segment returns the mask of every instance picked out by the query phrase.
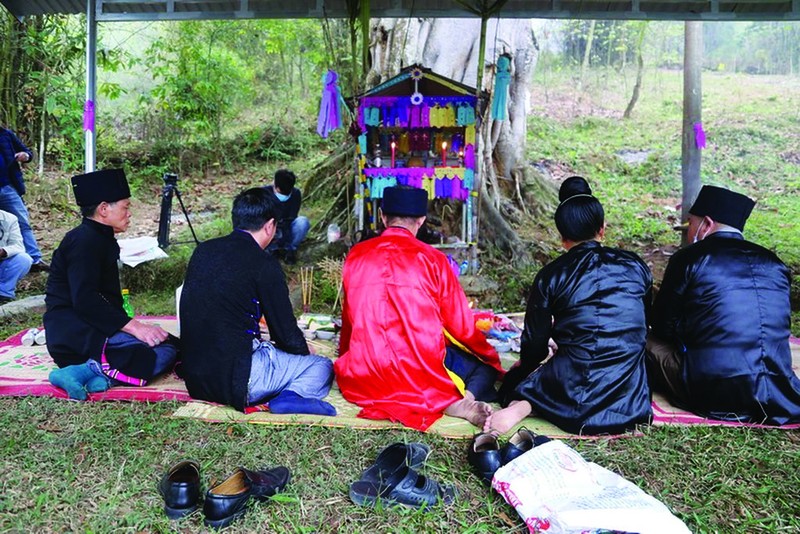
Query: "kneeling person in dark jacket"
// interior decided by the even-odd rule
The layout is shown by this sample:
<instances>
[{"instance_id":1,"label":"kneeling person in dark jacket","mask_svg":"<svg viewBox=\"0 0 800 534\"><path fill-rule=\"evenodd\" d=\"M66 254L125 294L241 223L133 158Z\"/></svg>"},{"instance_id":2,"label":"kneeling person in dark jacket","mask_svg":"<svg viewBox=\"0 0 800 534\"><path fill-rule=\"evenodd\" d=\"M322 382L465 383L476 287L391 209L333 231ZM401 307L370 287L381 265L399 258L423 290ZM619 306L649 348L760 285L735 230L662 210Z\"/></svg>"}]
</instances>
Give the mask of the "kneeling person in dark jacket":
<instances>
[{"instance_id":1,"label":"kneeling person in dark jacket","mask_svg":"<svg viewBox=\"0 0 800 534\"><path fill-rule=\"evenodd\" d=\"M651 300L652 276L646 264L634 253L602 246L600 242L605 232L604 211L599 201L589 194L579 193L564 199L556 210L555 219L566 253L543 268L536 276L527 307L519 362L505 376L501 390L501 401L506 408L489 415L483 430L504 433L533 412L569 432L586 434L619 433L651 420L650 393L646 377L644 352L647 330L646 314ZM547 362L551 337L558 348Z\"/></svg>"},{"instance_id":2,"label":"kneeling person in dark jacket","mask_svg":"<svg viewBox=\"0 0 800 534\"><path fill-rule=\"evenodd\" d=\"M243 411L245 407L268 402L270 411L276 413L307 413L335 415L334 407L322 399L328 394L333 376L333 363L327 358L311 354L305 339L295 320L284 275L277 260L264 251L276 234L278 201L272 193L263 188L253 188L240 193L234 201L232 209L233 233L201 243L194 252L188 266L180 303L180 319L183 354L183 372L188 391L194 398L227 404ZM259 324L262 317L267 321L271 342L262 341Z\"/></svg>"},{"instance_id":3,"label":"kneeling person in dark jacket","mask_svg":"<svg viewBox=\"0 0 800 534\"><path fill-rule=\"evenodd\" d=\"M774 253L743 238L742 230L756 202L745 196L719 187L704 186L690 210L688 236L693 243L671 256L655 302L647 348L648 370L653 387L666 393L673 403L707 417L724 420L777 425L800 422L800 381L793 371L789 344L791 311L790 298L791 272Z\"/></svg>"},{"instance_id":4,"label":"kneeling person in dark jacket","mask_svg":"<svg viewBox=\"0 0 800 534\"><path fill-rule=\"evenodd\" d=\"M118 265L120 250L114 235L126 231L130 222L130 191L123 170L105 170L72 177L72 187L83 217L82 223L66 234L53 256L46 292L46 311L43 317L49 354L60 368L51 373L50 382L65 390L71 398L85 400L88 393L103 391L116 384L142 386L155 376L171 368L177 356L177 349L163 328L141 322L128 316L123 308Z\"/></svg>"}]
</instances>

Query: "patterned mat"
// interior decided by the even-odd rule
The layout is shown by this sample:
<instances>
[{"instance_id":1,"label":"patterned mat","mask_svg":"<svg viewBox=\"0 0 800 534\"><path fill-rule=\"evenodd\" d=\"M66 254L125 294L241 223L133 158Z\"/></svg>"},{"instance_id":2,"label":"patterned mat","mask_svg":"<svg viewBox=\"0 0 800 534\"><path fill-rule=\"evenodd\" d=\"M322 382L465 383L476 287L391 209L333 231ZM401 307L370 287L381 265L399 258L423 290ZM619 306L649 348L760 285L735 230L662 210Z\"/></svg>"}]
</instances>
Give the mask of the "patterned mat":
<instances>
[{"instance_id":1,"label":"patterned mat","mask_svg":"<svg viewBox=\"0 0 800 534\"><path fill-rule=\"evenodd\" d=\"M696 425L719 426L743 426L755 428L776 428L787 430L800 429L800 424L791 424L778 427L748 423L738 423L709 419L681 409L671 405L665 397L658 393L653 393L652 405L654 425ZM795 373L800 377L800 338L790 338L790 345L792 353L792 367Z\"/></svg>"},{"instance_id":2,"label":"patterned mat","mask_svg":"<svg viewBox=\"0 0 800 534\"><path fill-rule=\"evenodd\" d=\"M46 346L36 345L27 347L20 344L24 331L0 343L0 396L46 396L62 398L68 398L65 391L50 384L48 378L50 371L57 368L47 352ZM109 400L128 401L159 401L170 400L187 401L191 400L182 380L173 374L160 377L144 387L134 387L122 386L112 388L105 392L89 394L89 401ZM174 317L149 317L144 319L148 322L160 325L172 333L176 333L177 323Z\"/></svg>"},{"instance_id":3,"label":"patterned mat","mask_svg":"<svg viewBox=\"0 0 800 534\"><path fill-rule=\"evenodd\" d=\"M104 393L90 394L89 400L157 401L166 400L190 401L176 410L174 416L200 419L205 421L231 423L237 422L276 425L316 425L365 429L382 429L403 428L401 424L357 418L359 408L344 399L335 384L326 400L337 408L337 417L309 415L274 414L267 412L245 414L227 406L191 400L183 382L173 374L156 380L144 388L126 387L115 387ZM55 367L44 346L22 347L20 341L22 332L0 343L0 396L48 396L66 398L66 393L48 383L47 376ZM674 407L661 395L655 393L653 399L654 425L748 426L759 427L763 425L733 423L710 420ZM471 438L478 429L462 419L444 416L430 428L429 432L453 438ZM594 436L579 436L567 433L541 418L527 418L517 427L524 427L536 433L558 438L579 438L594 439ZM333 342L315 340L309 342L318 354L335 358L336 348ZM172 333L177 333L177 323L174 317L149 317L143 319L161 326ZM800 340L792 339L793 368L800 376ZM517 354L502 354L502 362L506 368L516 360ZM783 429L798 429L800 424L779 427Z\"/></svg>"}]
</instances>

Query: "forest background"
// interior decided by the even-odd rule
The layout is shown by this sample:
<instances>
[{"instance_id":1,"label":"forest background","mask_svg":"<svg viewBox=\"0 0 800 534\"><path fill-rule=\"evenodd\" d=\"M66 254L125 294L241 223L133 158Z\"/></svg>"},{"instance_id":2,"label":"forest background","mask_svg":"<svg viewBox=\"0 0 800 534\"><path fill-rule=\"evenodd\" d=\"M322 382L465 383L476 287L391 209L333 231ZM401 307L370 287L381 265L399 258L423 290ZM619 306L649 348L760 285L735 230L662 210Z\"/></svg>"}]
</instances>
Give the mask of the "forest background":
<instances>
[{"instance_id":1,"label":"forest background","mask_svg":"<svg viewBox=\"0 0 800 534\"><path fill-rule=\"evenodd\" d=\"M123 165L133 185L136 213L131 235L155 232L162 173L174 171L202 240L229 231L230 198L245 187L269 183L276 168L291 166L305 187L312 171L351 143L343 129L324 141L314 133L324 71L332 67L341 73L344 92L359 85L360 58L352 50L347 22L297 20L99 24L98 168ZM295 468L295 481L284 500L251 513L239 527L243 531L516 531L522 528L512 511L467 472L462 443L425 436L434 449L432 475L457 485L463 498L449 511L363 511L346 501L346 487L372 453L390 441L422 439L415 432L364 432L330 429L274 429L206 424L166 419L176 405L76 405L48 399L1 399L0 424L11 430L0 441L4 498L0 499L0 530L73 531L162 531L170 528L160 512L153 479L179 456L204 458L204 468L220 475L237 464L284 463ZM657 282L680 237L671 227L679 222L683 23L659 22L532 21L539 54L532 84L525 159L532 169L555 187L568 174L587 175L606 208L610 243L636 251L648 260ZM710 142L703 154L702 180L750 193L760 201L747 227L747 237L777 252L793 270L793 333L800 334L800 23L704 23L704 125ZM645 428L643 438L572 443L587 457L623 474L669 505L695 532L773 531L800 529L800 479L796 469L800 448L796 433L739 429ZM82 170L85 31L83 17L35 17L19 23L3 12L0 28L0 122L17 131L38 157L26 172L31 219L48 257L65 232L79 220L69 190L69 176ZM499 311L522 311L532 278L544 262L559 254L559 243L548 218L531 216L519 205L503 211L536 256L509 274L507 254L482 241L480 275L488 281L478 303ZM192 247L172 246L169 260L124 271L139 313L174 314L174 291ZM331 201L352 178L349 167L305 192L314 228L311 238L322 242L329 222L351 230L345 208ZM322 311L334 306L336 284L320 276L314 306ZM2 319L1 338L39 321L35 312ZM628 119L622 118L635 86L640 55L643 67L642 92ZM24 279L20 296L43 293L44 275ZM297 296L298 273L288 268L287 275ZM318 257L336 251L321 245Z\"/></svg>"}]
</instances>

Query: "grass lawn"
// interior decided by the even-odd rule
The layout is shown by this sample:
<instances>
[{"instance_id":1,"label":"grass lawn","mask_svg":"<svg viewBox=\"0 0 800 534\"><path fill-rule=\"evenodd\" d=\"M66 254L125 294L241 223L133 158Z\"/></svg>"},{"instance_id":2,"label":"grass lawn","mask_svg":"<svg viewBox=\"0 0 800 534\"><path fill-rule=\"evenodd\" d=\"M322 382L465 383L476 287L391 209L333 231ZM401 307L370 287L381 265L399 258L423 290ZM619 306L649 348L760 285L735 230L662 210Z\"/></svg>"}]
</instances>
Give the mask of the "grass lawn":
<instances>
[{"instance_id":1,"label":"grass lawn","mask_svg":"<svg viewBox=\"0 0 800 534\"><path fill-rule=\"evenodd\" d=\"M200 512L173 524L163 515L156 485L163 472L181 458L199 460L206 488L239 467L286 465L294 475L285 493L268 504L253 504L245 518L233 524L229 532L526 532L513 509L471 475L466 459L466 442L408 431L363 431L346 429L214 424L169 417L178 403L79 403L44 398L0 399L0 481L0 532L196 532L204 529ZM549 76L546 95L537 84L529 130L528 159L588 176L607 209L608 240L644 254L675 246L677 236L670 228L677 220L676 204L680 202L681 73L649 72L635 116L627 122L619 118L628 98L620 83L598 83L580 98L570 92L569 79ZM757 429L650 427L636 438L571 442L586 457L625 476L662 501L695 532L800 532L800 433ZM704 123L710 144L703 155L703 182L730 186L755 196L760 201L746 230L750 238L776 251L798 276L800 264L800 79L704 74ZM346 490L382 447L396 441L423 441L434 449L425 473L437 480L457 485L459 497L454 506L423 511L363 509L350 503ZM133 289L139 313L174 314L173 288L182 275L142 266ZM0 339L40 321L36 313L2 318ZM521 276L502 278L518 299L535 268ZM627 164L617 155L624 151L647 152L643 164ZM24 293L42 292L44 279L32 277ZM185 250L170 259L178 266L189 256ZM795 311L794 335L800 335L800 322Z\"/></svg>"},{"instance_id":2,"label":"grass lawn","mask_svg":"<svg viewBox=\"0 0 800 534\"><path fill-rule=\"evenodd\" d=\"M44 398L0 399L0 422L5 430L0 441L3 496L0 500L0 531L35 532L195 532L203 529L201 512L172 525L163 514L156 486L161 474L180 458L199 460L205 485L225 478L238 465L250 467L286 465L294 475L285 493L269 504L252 504L244 519L233 524L229 532L525 532L514 511L499 496L491 494L467 468L465 442L405 431L363 431L347 429L211 424L169 417L177 403L77 403ZM796 532L800 527L800 476L796 468L800 459L800 436L796 433L772 430L661 427L645 429L643 437L572 443L586 457L622 474L667 504L695 532ZM363 509L352 504L347 497L348 486L383 447L393 441L427 442L433 450L425 473L437 480L457 485L459 497L455 505L423 511Z\"/></svg>"}]
</instances>

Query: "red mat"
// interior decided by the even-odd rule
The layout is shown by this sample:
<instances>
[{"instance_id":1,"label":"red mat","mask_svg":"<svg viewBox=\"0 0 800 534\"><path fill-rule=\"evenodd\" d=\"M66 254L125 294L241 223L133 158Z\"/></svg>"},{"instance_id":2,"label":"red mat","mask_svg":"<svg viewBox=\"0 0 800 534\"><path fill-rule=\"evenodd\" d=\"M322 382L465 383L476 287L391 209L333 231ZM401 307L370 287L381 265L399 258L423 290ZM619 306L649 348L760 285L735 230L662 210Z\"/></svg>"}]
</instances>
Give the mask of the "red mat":
<instances>
[{"instance_id":1,"label":"red mat","mask_svg":"<svg viewBox=\"0 0 800 534\"><path fill-rule=\"evenodd\" d=\"M24 331L0 343L0 396L45 396L63 398L68 398L65 391L50 384L48 378L50 371L57 368L47 352L46 346L35 346L25 347L20 344ZM156 402L168 400L191 401L183 381L173 374L158 378L144 387L119 386L111 388L107 392L89 394L89 401L108 400ZM176 317L139 317L150 323L158 324L170 332L175 333L177 325Z\"/></svg>"}]
</instances>

